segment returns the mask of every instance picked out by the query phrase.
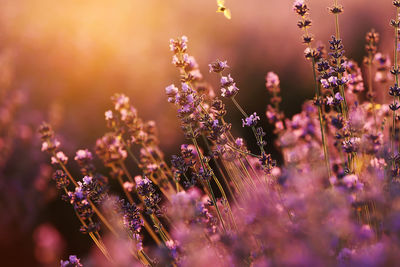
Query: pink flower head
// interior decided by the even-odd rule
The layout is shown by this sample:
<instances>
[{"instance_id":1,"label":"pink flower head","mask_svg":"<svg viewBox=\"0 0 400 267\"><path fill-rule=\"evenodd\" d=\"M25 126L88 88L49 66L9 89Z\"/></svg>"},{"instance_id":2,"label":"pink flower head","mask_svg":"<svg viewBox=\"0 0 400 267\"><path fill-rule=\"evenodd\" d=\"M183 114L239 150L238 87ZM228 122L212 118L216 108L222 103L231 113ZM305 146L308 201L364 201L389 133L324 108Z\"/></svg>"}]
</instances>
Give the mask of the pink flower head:
<instances>
[{"instance_id":1,"label":"pink flower head","mask_svg":"<svg viewBox=\"0 0 400 267\"><path fill-rule=\"evenodd\" d=\"M92 177L88 176L84 176L83 179L83 184L86 185L90 184L92 181Z\"/></svg>"},{"instance_id":2,"label":"pink flower head","mask_svg":"<svg viewBox=\"0 0 400 267\"><path fill-rule=\"evenodd\" d=\"M113 119L113 112L111 110L107 110L105 113L105 120L107 121Z\"/></svg>"},{"instance_id":3,"label":"pink flower head","mask_svg":"<svg viewBox=\"0 0 400 267\"><path fill-rule=\"evenodd\" d=\"M268 72L266 76L266 87L269 88L278 87L280 83L280 81L278 75L273 72Z\"/></svg>"},{"instance_id":4,"label":"pink flower head","mask_svg":"<svg viewBox=\"0 0 400 267\"><path fill-rule=\"evenodd\" d=\"M79 160L92 159L92 153L87 149L81 149L76 152L76 155L74 159L77 161Z\"/></svg>"},{"instance_id":5,"label":"pink flower head","mask_svg":"<svg viewBox=\"0 0 400 267\"><path fill-rule=\"evenodd\" d=\"M240 148L240 147L244 146L244 142L242 138L236 138L235 143L236 146Z\"/></svg>"},{"instance_id":6,"label":"pink flower head","mask_svg":"<svg viewBox=\"0 0 400 267\"><path fill-rule=\"evenodd\" d=\"M134 185L133 183L129 182L124 182L123 186L125 190L129 191L127 192L132 192Z\"/></svg>"},{"instance_id":7,"label":"pink flower head","mask_svg":"<svg viewBox=\"0 0 400 267\"><path fill-rule=\"evenodd\" d=\"M178 88L173 84L170 85L165 88L165 89L167 96L171 96L169 97L175 96L178 92Z\"/></svg>"},{"instance_id":8,"label":"pink flower head","mask_svg":"<svg viewBox=\"0 0 400 267\"><path fill-rule=\"evenodd\" d=\"M242 119L242 127L248 126L249 127L255 126L260 119L259 115L258 117L255 111L253 114L248 117L244 119Z\"/></svg>"},{"instance_id":9,"label":"pink flower head","mask_svg":"<svg viewBox=\"0 0 400 267\"><path fill-rule=\"evenodd\" d=\"M125 107L126 108L129 104L129 97L127 97L127 96L123 94L120 94L116 97L115 102L115 110L120 110L120 109Z\"/></svg>"},{"instance_id":10,"label":"pink flower head","mask_svg":"<svg viewBox=\"0 0 400 267\"><path fill-rule=\"evenodd\" d=\"M58 151L60 152L57 152L55 158L54 155L51 159L51 163L54 164L63 163L61 164L66 164L68 160L68 158L62 151Z\"/></svg>"},{"instance_id":11,"label":"pink flower head","mask_svg":"<svg viewBox=\"0 0 400 267\"><path fill-rule=\"evenodd\" d=\"M227 66L227 61L221 61L217 59L216 61L210 64L209 65L209 72L221 73L222 72L227 68L229 68L228 64Z\"/></svg>"}]
</instances>

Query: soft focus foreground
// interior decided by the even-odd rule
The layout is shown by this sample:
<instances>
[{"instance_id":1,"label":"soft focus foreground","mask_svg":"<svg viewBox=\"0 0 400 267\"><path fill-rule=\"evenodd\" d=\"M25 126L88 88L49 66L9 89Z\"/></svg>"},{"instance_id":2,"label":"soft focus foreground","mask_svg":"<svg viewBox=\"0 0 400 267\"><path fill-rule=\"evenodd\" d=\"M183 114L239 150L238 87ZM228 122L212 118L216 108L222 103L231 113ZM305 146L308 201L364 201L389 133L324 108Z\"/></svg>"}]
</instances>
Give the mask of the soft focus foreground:
<instances>
[{"instance_id":1,"label":"soft focus foreground","mask_svg":"<svg viewBox=\"0 0 400 267\"><path fill-rule=\"evenodd\" d=\"M271 1L248 4L219 1L170 1L166 4L149 1L88 1L84 3L41 1L5 1L0 17L3 44L0 59L0 125L1 245L5 266L143 266L395 266L399 259L399 223L400 209L398 180L400 164L398 61L400 1L355 1L340 3L336 1ZM170 36L181 36L168 42Z\"/></svg>"}]
</instances>

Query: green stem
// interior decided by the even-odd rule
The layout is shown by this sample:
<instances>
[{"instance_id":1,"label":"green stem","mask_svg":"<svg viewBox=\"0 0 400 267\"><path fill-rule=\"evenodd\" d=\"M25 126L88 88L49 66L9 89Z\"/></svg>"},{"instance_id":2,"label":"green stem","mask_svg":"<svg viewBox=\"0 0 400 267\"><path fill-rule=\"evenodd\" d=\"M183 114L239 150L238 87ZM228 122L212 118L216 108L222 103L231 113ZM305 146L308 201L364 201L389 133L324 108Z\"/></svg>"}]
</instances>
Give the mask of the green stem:
<instances>
[{"instance_id":1,"label":"green stem","mask_svg":"<svg viewBox=\"0 0 400 267\"><path fill-rule=\"evenodd\" d=\"M398 86L399 79L398 76L398 51L398 40L399 36L398 32L398 28L399 27L395 26L395 37L394 56L394 61L395 81L395 85ZM395 138L396 120L396 110L394 110L393 113L393 124L392 131L391 146L393 162L392 163L394 166L394 158L395 154L394 147ZM396 8L396 24L399 19L399 8ZM394 106L396 103L396 97L394 97L393 102ZM399 141L399 145L400 147L400 143Z\"/></svg>"},{"instance_id":2,"label":"green stem","mask_svg":"<svg viewBox=\"0 0 400 267\"><path fill-rule=\"evenodd\" d=\"M372 66L373 56L372 52L368 52L368 89L369 93L370 101L372 105L374 119L375 129L376 133L378 131L378 127L376 114L375 101L373 94L374 94L373 90L372 71ZM370 47L372 44L372 40L370 43Z\"/></svg>"},{"instance_id":3,"label":"green stem","mask_svg":"<svg viewBox=\"0 0 400 267\"><path fill-rule=\"evenodd\" d=\"M328 150L325 132L325 125L324 127L322 108L319 104L318 106L318 114L320 126L321 135L322 143L324 154L325 162L328 174L328 178L331 177L330 159L329 158ZM313 75L315 86L315 91L317 98L318 100L320 96L320 92L318 84L316 72L315 67L315 60L316 59L312 58L312 63Z\"/></svg>"},{"instance_id":4,"label":"green stem","mask_svg":"<svg viewBox=\"0 0 400 267\"><path fill-rule=\"evenodd\" d=\"M238 204L236 198L232 190L227 178L226 177L218 162L215 158L216 157L212 157L212 159L224 181L232 198L236 204L237 206ZM208 150L211 151L211 148L206 137L203 134L202 136L203 140L206 145Z\"/></svg>"},{"instance_id":5,"label":"green stem","mask_svg":"<svg viewBox=\"0 0 400 267\"><path fill-rule=\"evenodd\" d=\"M212 189L211 185L209 181L207 181L207 185L210 192L212 202L216 209L219 219L224 230L225 233L226 231L224 221L218 207L217 202ZM204 162L202 154L199 147L196 139L194 138L192 138L192 142L194 145L196 149L199 156L199 159L204 170L204 171L207 169Z\"/></svg>"}]
</instances>

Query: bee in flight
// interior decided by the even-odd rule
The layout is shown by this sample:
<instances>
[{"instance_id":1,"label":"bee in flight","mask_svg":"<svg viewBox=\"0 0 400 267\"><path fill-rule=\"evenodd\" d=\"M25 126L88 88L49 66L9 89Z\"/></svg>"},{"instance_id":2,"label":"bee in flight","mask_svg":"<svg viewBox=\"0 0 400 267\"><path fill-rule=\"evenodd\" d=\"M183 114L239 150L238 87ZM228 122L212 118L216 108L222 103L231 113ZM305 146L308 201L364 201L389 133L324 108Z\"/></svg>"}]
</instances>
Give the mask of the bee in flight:
<instances>
[{"instance_id":1,"label":"bee in flight","mask_svg":"<svg viewBox=\"0 0 400 267\"><path fill-rule=\"evenodd\" d=\"M225 7L225 0L217 0L217 11L215 12L223 13L224 15L227 19L231 19L231 14L230 10Z\"/></svg>"}]
</instances>

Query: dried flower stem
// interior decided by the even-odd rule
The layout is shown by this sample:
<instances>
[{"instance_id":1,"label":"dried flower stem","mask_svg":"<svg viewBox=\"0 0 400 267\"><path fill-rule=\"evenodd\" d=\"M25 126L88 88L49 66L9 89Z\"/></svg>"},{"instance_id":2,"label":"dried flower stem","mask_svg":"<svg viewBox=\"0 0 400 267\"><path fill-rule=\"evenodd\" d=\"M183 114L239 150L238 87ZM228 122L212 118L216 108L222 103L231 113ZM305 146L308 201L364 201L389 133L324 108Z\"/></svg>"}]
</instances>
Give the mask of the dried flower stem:
<instances>
[{"instance_id":1,"label":"dried flower stem","mask_svg":"<svg viewBox=\"0 0 400 267\"><path fill-rule=\"evenodd\" d=\"M116 236L118 236L118 234L116 231L108 221L102 214L95 205L88 197L87 199L88 201L94 211L100 219L112 233ZM70 173L66 167L61 161L57 159L58 163L62 168L72 182L75 186L79 186L78 185L76 181Z\"/></svg>"},{"instance_id":2,"label":"dried flower stem","mask_svg":"<svg viewBox=\"0 0 400 267\"><path fill-rule=\"evenodd\" d=\"M211 185L209 181L207 181L207 187L210 193L211 200L216 209L217 213L218 216L224 231L225 232L226 232L226 228L224 222L224 221L220 212L215 196L212 189ZM204 170L208 169L207 168L205 165L203 157L202 152L201 152L196 139L194 138L192 138L192 142L194 145L199 156L199 159Z\"/></svg>"},{"instance_id":3,"label":"dried flower stem","mask_svg":"<svg viewBox=\"0 0 400 267\"><path fill-rule=\"evenodd\" d=\"M227 179L217 160L216 161L215 157L212 157L212 159L217 168L225 183L228 190L232 198L236 205L237 205L237 201L235 196ZM211 148L206 137L203 134L202 136L203 140L206 145L208 150L211 151Z\"/></svg>"},{"instance_id":4,"label":"dried flower stem","mask_svg":"<svg viewBox=\"0 0 400 267\"><path fill-rule=\"evenodd\" d=\"M396 7L396 19L395 34L395 38L394 55L394 59L395 79L395 86L399 86L399 75L398 56L398 49L399 29L398 24L400 20L400 16L399 11L400 13L400 8ZM392 138L391 144L392 146L392 151L394 157L394 152L393 143L395 139L396 118L396 109L393 113L393 119ZM400 141L398 145L399 146L398 151L400 151ZM397 97L398 102L400 99L400 97ZM395 96L394 101L395 102L396 101L396 97Z\"/></svg>"},{"instance_id":5,"label":"dried flower stem","mask_svg":"<svg viewBox=\"0 0 400 267\"><path fill-rule=\"evenodd\" d=\"M143 249L139 250L138 254L143 258L145 262L144 264L147 266L155 267L155 265L149 256L145 253Z\"/></svg>"},{"instance_id":6,"label":"dried flower stem","mask_svg":"<svg viewBox=\"0 0 400 267\"><path fill-rule=\"evenodd\" d=\"M140 162L133 153L132 151L126 142L122 137L121 140L127 151L129 155L136 164L138 167L140 164Z\"/></svg>"},{"instance_id":7,"label":"dried flower stem","mask_svg":"<svg viewBox=\"0 0 400 267\"><path fill-rule=\"evenodd\" d=\"M231 165L229 163L231 162L223 161L222 162L222 163L224 167L228 174L228 175L231 179L234 185L239 197L243 200L244 200L244 195L239 184L240 182L236 180L236 176L233 172Z\"/></svg>"},{"instance_id":8,"label":"dried flower stem","mask_svg":"<svg viewBox=\"0 0 400 267\"><path fill-rule=\"evenodd\" d=\"M261 179L248 160L247 157L244 157L245 160L248 166L249 166L255 177L257 177L258 180L261 181ZM231 145L234 144L235 140L231 132L229 132L227 133L228 137L232 143L232 144L227 144L229 147L235 150L234 146L235 145ZM236 151L243 154L244 153L250 156L254 157L258 159L259 157L259 156L247 151L245 151L239 150L242 152L239 152L237 149ZM225 125L225 122L222 118L222 121ZM239 160L241 160L240 158Z\"/></svg>"},{"instance_id":9,"label":"dried flower stem","mask_svg":"<svg viewBox=\"0 0 400 267\"><path fill-rule=\"evenodd\" d=\"M368 93L370 97L369 98L371 99L369 99L372 105L374 120L375 127L375 131L378 131L378 127L376 112L376 106L374 96L373 86L372 71L372 66L373 56L372 52L369 52L368 55Z\"/></svg>"},{"instance_id":10,"label":"dried flower stem","mask_svg":"<svg viewBox=\"0 0 400 267\"><path fill-rule=\"evenodd\" d=\"M324 157L328 175L328 178L331 177L331 171L329 155L325 131L325 124L323 120L323 113L321 105L318 105L318 115L320 126L322 145L324 153ZM312 58L313 80L314 78L316 96L318 100L320 96L320 91L317 78L315 67L315 60L316 59Z\"/></svg>"},{"instance_id":11,"label":"dried flower stem","mask_svg":"<svg viewBox=\"0 0 400 267\"><path fill-rule=\"evenodd\" d=\"M324 157L327 170L328 177L331 177L331 169L329 155L328 147L327 142L325 130L325 124L323 118L323 112L322 107L323 106L319 105L317 106L318 110L318 115L320 127L322 144L324 153ZM313 77L315 88L315 94L318 101L320 97L320 91L319 84L316 73L316 64L315 59L316 58L312 57L312 65ZM304 26L303 29L305 36L310 36L307 27L308 26ZM301 16L302 23L306 25L306 19L305 14ZM310 50L312 49L310 41L309 43L308 41L307 45Z\"/></svg>"},{"instance_id":12,"label":"dried flower stem","mask_svg":"<svg viewBox=\"0 0 400 267\"><path fill-rule=\"evenodd\" d=\"M222 186L217 177L213 173L213 179L217 185L221 193L224 200L224 204L228 210L228 213L231 219L232 223L233 224L235 229L237 230L237 226L235 220L235 219L232 212L228 199ZM207 166L210 170L212 168L210 167L207 162Z\"/></svg>"},{"instance_id":13,"label":"dried flower stem","mask_svg":"<svg viewBox=\"0 0 400 267\"><path fill-rule=\"evenodd\" d=\"M344 90L344 86L343 85L339 85L339 90L343 100L341 103L342 111L345 120L349 119L348 118L348 107ZM335 12L337 13L334 13L335 23L335 36L338 41L340 39L340 35L339 16L339 12ZM340 56L337 60L337 64L339 68L341 63L342 62L340 62L342 58ZM338 72L338 78L340 81L342 77L342 73ZM334 7L336 7L339 5L338 4L337 0L334 0Z\"/></svg>"},{"instance_id":14,"label":"dried flower stem","mask_svg":"<svg viewBox=\"0 0 400 267\"><path fill-rule=\"evenodd\" d=\"M165 229L161 223L154 215L155 214L151 214L150 217L152 220L154 224L157 229L160 236L164 243L164 244L170 239L169 235L166 234Z\"/></svg>"}]
</instances>

